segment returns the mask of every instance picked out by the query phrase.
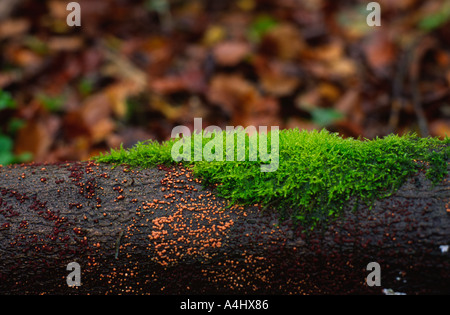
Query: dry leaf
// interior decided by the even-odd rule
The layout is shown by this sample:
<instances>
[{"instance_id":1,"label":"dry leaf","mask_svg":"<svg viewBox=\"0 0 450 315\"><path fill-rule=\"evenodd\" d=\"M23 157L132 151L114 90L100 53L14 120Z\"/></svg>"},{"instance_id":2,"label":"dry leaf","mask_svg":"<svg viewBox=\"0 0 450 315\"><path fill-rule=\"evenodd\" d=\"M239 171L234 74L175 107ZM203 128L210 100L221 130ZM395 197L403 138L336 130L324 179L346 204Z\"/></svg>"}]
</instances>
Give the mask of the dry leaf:
<instances>
[{"instance_id":1,"label":"dry leaf","mask_svg":"<svg viewBox=\"0 0 450 315\"><path fill-rule=\"evenodd\" d=\"M212 78L207 95L209 101L216 104L220 105L228 114L232 115L236 111L242 112L246 110L246 105L253 102L258 96L255 87L246 80L237 75L223 75L219 74Z\"/></svg>"},{"instance_id":2,"label":"dry leaf","mask_svg":"<svg viewBox=\"0 0 450 315\"><path fill-rule=\"evenodd\" d=\"M22 74L19 70L15 70L13 71L9 71L4 73L0 73L0 89L2 89L6 86L18 81L21 80L22 76Z\"/></svg>"},{"instance_id":3,"label":"dry leaf","mask_svg":"<svg viewBox=\"0 0 450 315\"><path fill-rule=\"evenodd\" d=\"M295 76L289 73L290 69L294 68L293 65L281 62L273 61L269 61L264 58L257 57L254 58L253 64L256 69L262 87L264 91L274 96L280 97L289 95L293 93L296 88L300 85L300 80L299 76Z\"/></svg>"},{"instance_id":4,"label":"dry leaf","mask_svg":"<svg viewBox=\"0 0 450 315\"><path fill-rule=\"evenodd\" d=\"M355 76L357 72L355 63L352 59L348 58L342 58L337 60L329 65L329 78L351 78Z\"/></svg>"},{"instance_id":5,"label":"dry leaf","mask_svg":"<svg viewBox=\"0 0 450 315\"><path fill-rule=\"evenodd\" d=\"M186 108L183 106L174 106L167 101L164 97L154 94L153 94L149 97L151 97L149 104L152 109L160 112L170 121L174 121L181 118L187 114L186 112Z\"/></svg>"},{"instance_id":6,"label":"dry leaf","mask_svg":"<svg viewBox=\"0 0 450 315\"><path fill-rule=\"evenodd\" d=\"M105 94L107 95L112 106L111 108L116 116L121 119L126 115L127 109L127 99L131 96L136 95L143 91L144 87L142 86L142 82L138 80L127 80L123 81L120 81L110 86L105 90Z\"/></svg>"},{"instance_id":7,"label":"dry leaf","mask_svg":"<svg viewBox=\"0 0 450 315\"><path fill-rule=\"evenodd\" d=\"M280 97L287 96L293 93L295 89L299 86L300 82L300 78L289 76L283 76L278 73L266 73L260 77L261 84L265 92L275 96Z\"/></svg>"},{"instance_id":8,"label":"dry leaf","mask_svg":"<svg viewBox=\"0 0 450 315\"><path fill-rule=\"evenodd\" d=\"M27 122L25 126L19 130L15 140L15 153L19 155L23 153L29 152L33 154L33 161L38 162L43 162L47 160L47 156L60 126L60 119L54 116L40 116L42 117L37 117Z\"/></svg>"},{"instance_id":9,"label":"dry leaf","mask_svg":"<svg viewBox=\"0 0 450 315\"><path fill-rule=\"evenodd\" d=\"M306 58L331 63L344 57L344 43L339 40L334 40L329 43L315 47L311 48L309 47L305 48L304 54L303 54Z\"/></svg>"},{"instance_id":10,"label":"dry leaf","mask_svg":"<svg viewBox=\"0 0 450 315\"><path fill-rule=\"evenodd\" d=\"M53 19L60 19L65 20L67 16L68 13L67 8L67 3L63 1L53 0L48 0L47 3L48 9L50 14Z\"/></svg>"},{"instance_id":11,"label":"dry leaf","mask_svg":"<svg viewBox=\"0 0 450 315\"><path fill-rule=\"evenodd\" d=\"M10 19L0 23L0 39L3 39L13 37L17 37L25 33L29 30L30 25L30 21L25 19Z\"/></svg>"},{"instance_id":12,"label":"dry leaf","mask_svg":"<svg viewBox=\"0 0 450 315\"><path fill-rule=\"evenodd\" d=\"M133 89L142 90L147 87L147 74L143 71L137 67L125 57L118 53L106 43L104 42L102 47L102 51L106 58L109 62L109 64L105 71L108 74L119 78L125 81L133 83Z\"/></svg>"},{"instance_id":13,"label":"dry leaf","mask_svg":"<svg viewBox=\"0 0 450 315\"><path fill-rule=\"evenodd\" d=\"M192 69L190 70L186 70L179 75L175 75L152 79L149 84L149 88L153 91L159 94L164 95L185 91L192 93L201 93L205 90L205 86L204 73L196 69Z\"/></svg>"},{"instance_id":14,"label":"dry leaf","mask_svg":"<svg viewBox=\"0 0 450 315\"><path fill-rule=\"evenodd\" d=\"M249 111L248 116L244 119L234 119L240 122L240 125L245 126L249 126L249 125L257 127L262 126L267 126L269 131L271 126L277 126L282 130L281 121L278 115L279 113L279 103L277 98L271 97L260 97L255 100L253 104L249 104Z\"/></svg>"},{"instance_id":15,"label":"dry leaf","mask_svg":"<svg viewBox=\"0 0 450 315\"><path fill-rule=\"evenodd\" d=\"M250 52L250 46L247 42L231 41L227 41L216 44L213 49L213 55L216 61L219 65L226 66L233 66L237 64L245 58Z\"/></svg>"},{"instance_id":16,"label":"dry leaf","mask_svg":"<svg viewBox=\"0 0 450 315\"><path fill-rule=\"evenodd\" d=\"M447 136L448 137L450 137L450 119L437 119L430 123L429 127L431 136L435 136L443 138Z\"/></svg>"},{"instance_id":17,"label":"dry leaf","mask_svg":"<svg viewBox=\"0 0 450 315\"><path fill-rule=\"evenodd\" d=\"M105 91L103 91L92 95L86 99L78 110L72 111L65 115L63 124L64 134L69 141L80 137L88 138L93 141L91 143L103 141L107 135L114 130L114 124L111 119L113 104L110 98Z\"/></svg>"},{"instance_id":18,"label":"dry leaf","mask_svg":"<svg viewBox=\"0 0 450 315\"><path fill-rule=\"evenodd\" d=\"M350 78L357 74L356 65L354 61L346 56L344 43L339 40L334 40L327 44L312 48L309 47L305 49L302 55L309 62L304 65L313 75L327 80L332 79Z\"/></svg>"},{"instance_id":19,"label":"dry leaf","mask_svg":"<svg viewBox=\"0 0 450 315\"><path fill-rule=\"evenodd\" d=\"M350 115L356 111L360 111L360 91L357 89L349 89L349 90L345 92L335 104L334 108L346 116ZM362 113L359 115L363 115Z\"/></svg>"},{"instance_id":20,"label":"dry leaf","mask_svg":"<svg viewBox=\"0 0 450 315\"><path fill-rule=\"evenodd\" d=\"M9 47L5 53L7 59L18 66L25 68L33 68L37 67L42 63L43 59L40 55L28 49L24 48L14 47Z\"/></svg>"},{"instance_id":21,"label":"dry leaf","mask_svg":"<svg viewBox=\"0 0 450 315\"><path fill-rule=\"evenodd\" d=\"M257 125L266 120L266 125L279 124L277 116L279 104L276 99L268 97L262 97L254 86L248 81L237 75L216 75L211 81L207 96L209 101L222 107L223 110L231 116L231 123L235 126Z\"/></svg>"},{"instance_id":22,"label":"dry leaf","mask_svg":"<svg viewBox=\"0 0 450 315\"><path fill-rule=\"evenodd\" d=\"M82 37L76 36L60 36L56 37L51 37L48 42L48 46L50 50L55 51L75 51L80 49L83 47L84 41Z\"/></svg>"},{"instance_id":23,"label":"dry leaf","mask_svg":"<svg viewBox=\"0 0 450 315\"><path fill-rule=\"evenodd\" d=\"M310 90L302 93L297 96L295 100L295 105L298 109L306 111L310 111L320 105L320 93L318 89L314 88Z\"/></svg>"},{"instance_id":24,"label":"dry leaf","mask_svg":"<svg viewBox=\"0 0 450 315\"><path fill-rule=\"evenodd\" d=\"M153 80L149 84L150 89L156 93L164 95L179 92L185 90L186 90L187 84L186 80L183 77L179 76L169 76L161 78L157 78Z\"/></svg>"},{"instance_id":25,"label":"dry leaf","mask_svg":"<svg viewBox=\"0 0 450 315\"><path fill-rule=\"evenodd\" d=\"M292 60L300 58L300 54L305 47L304 41L299 29L292 24L288 23L283 23L274 27L267 32L263 38L261 45L261 50L266 53L269 53L269 55L273 55L283 60Z\"/></svg>"},{"instance_id":26,"label":"dry leaf","mask_svg":"<svg viewBox=\"0 0 450 315\"><path fill-rule=\"evenodd\" d=\"M398 56L398 52L396 46L393 41L389 36L387 31L383 29L383 30L376 31L369 35L365 40L362 47L366 57L367 62L374 72L378 74L382 74L386 73L387 69L386 68L390 67L397 60Z\"/></svg>"},{"instance_id":27,"label":"dry leaf","mask_svg":"<svg viewBox=\"0 0 450 315\"><path fill-rule=\"evenodd\" d=\"M112 133L115 129L115 123L111 118L107 117L106 117L96 122L98 123L94 124L96 125L91 126L90 130L91 132L92 141L94 144L102 141L107 138L108 135Z\"/></svg>"},{"instance_id":28,"label":"dry leaf","mask_svg":"<svg viewBox=\"0 0 450 315\"><path fill-rule=\"evenodd\" d=\"M334 85L330 83L329 83L324 82L319 84L318 89L322 99L323 99L329 103L333 104L339 97L341 93L339 89Z\"/></svg>"}]
</instances>

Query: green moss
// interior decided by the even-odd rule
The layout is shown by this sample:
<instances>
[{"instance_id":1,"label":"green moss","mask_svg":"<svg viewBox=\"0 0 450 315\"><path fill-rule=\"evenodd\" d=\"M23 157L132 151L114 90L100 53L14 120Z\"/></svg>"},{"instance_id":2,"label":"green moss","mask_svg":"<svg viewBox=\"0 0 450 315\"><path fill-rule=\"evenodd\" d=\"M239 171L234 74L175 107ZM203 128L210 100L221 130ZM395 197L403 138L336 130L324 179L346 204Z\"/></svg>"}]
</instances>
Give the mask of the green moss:
<instances>
[{"instance_id":1,"label":"green moss","mask_svg":"<svg viewBox=\"0 0 450 315\"><path fill-rule=\"evenodd\" d=\"M285 216L289 215L297 221L313 226L317 223L339 214L351 198L360 203L371 204L375 199L387 197L393 193L411 176L421 169L426 171L427 177L434 183L440 182L447 174L448 157L450 156L450 139L422 138L412 134L401 136L391 135L386 137L369 140L346 139L325 130L309 132L294 130L279 130L279 168L274 172L261 172L261 162L260 157L255 161L227 161L225 157L226 149L224 144L224 161L205 161L185 162L205 184L218 184L217 189L218 194L234 202L246 205L259 204L276 208ZM172 139L161 144L153 141L143 142L128 150L121 148L95 158L97 162L124 164L139 167L150 167L160 164L174 164L170 151L177 139ZM246 134L247 158L249 139ZM211 140L204 137L203 146ZM194 140L192 146L194 152Z\"/></svg>"}]
</instances>

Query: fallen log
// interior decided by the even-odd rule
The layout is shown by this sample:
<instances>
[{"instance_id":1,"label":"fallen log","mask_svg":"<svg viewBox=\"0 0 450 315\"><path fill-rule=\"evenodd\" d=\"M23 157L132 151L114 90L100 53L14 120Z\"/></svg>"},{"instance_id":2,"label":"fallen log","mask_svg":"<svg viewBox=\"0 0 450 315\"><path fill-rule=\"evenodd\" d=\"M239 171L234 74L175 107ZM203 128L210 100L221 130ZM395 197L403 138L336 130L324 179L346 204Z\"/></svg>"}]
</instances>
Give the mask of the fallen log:
<instances>
[{"instance_id":1,"label":"fallen log","mask_svg":"<svg viewBox=\"0 0 450 315\"><path fill-rule=\"evenodd\" d=\"M214 187L206 187L187 170L180 167L139 169L88 162L17 165L0 168L0 294L305 294L380 294L393 291L409 294L450 294L450 254L448 249L450 237L450 188L448 177L434 187L421 171L411 178L391 197L375 201L372 208L361 204L356 211L351 204L337 219L307 231L288 219L282 220L275 210L232 205L215 194Z\"/></svg>"}]
</instances>

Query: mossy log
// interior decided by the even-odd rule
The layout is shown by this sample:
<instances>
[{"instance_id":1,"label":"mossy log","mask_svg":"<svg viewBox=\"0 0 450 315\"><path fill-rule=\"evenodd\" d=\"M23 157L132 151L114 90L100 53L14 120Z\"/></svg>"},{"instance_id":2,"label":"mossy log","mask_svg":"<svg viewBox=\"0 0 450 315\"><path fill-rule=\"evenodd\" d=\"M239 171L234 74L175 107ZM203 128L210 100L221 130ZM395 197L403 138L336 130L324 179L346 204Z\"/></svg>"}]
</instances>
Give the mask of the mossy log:
<instances>
[{"instance_id":1,"label":"mossy log","mask_svg":"<svg viewBox=\"0 0 450 315\"><path fill-rule=\"evenodd\" d=\"M335 219L308 232L288 219L282 220L275 210L231 205L215 194L213 187L206 188L187 170L177 167L171 168L163 167L140 170L88 162L0 167L0 294L228 294L382 294L384 288L408 294L450 294L450 254L448 250L450 239L450 187L448 179L433 187L421 172L412 177L391 197L376 201L371 208L362 204L355 210L352 204ZM80 264L81 286L69 287L66 280L71 271L66 268L71 261ZM371 261L380 265L380 286L369 286L365 279L372 272L366 268Z\"/></svg>"}]
</instances>

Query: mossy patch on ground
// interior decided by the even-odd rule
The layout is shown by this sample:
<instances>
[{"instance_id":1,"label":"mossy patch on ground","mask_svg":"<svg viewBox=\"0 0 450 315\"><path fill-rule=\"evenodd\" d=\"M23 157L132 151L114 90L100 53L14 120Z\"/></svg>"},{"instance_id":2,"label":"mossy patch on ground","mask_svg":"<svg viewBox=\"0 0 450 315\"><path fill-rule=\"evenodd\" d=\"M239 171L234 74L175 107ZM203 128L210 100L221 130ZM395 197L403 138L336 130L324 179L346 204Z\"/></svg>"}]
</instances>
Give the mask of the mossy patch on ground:
<instances>
[{"instance_id":1,"label":"mossy patch on ground","mask_svg":"<svg viewBox=\"0 0 450 315\"><path fill-rule=\"evenodd\" d=\"M371 204L375 199L389 197L403 184L406 179L420 170L425 171L428 179L436 183L441 181L447 175L448 161L450 154L450 138L421 138L412 134L402 136L392 135L371 140L364 139L342 138L337 134L326 131L301 131L297 129L279 130L279 166L275 172L261 172L260 165L268 162L261 161L259 154L256 161L248 161L250 137L246 134L246 161L226 161L226 133L222 132L223 140L223 161L194 161L193 157L183 164L191 167L195 175L203 179L204 184L217 184L217 193L233 202L245 205L259 204L264 207L272 207L278 209L282 214L291 216L295 221L312 225L339 214L352 198L357 203ZM144 168L178 163L172 157L172 146L181 139L172 139L162 143L152 141L140 142L128 151L122 148L94 158L98 162L121 164ZM203 148L212 139L204 137L202 143ZM192 154L197 149L192 141ZM239 144L235 141L235 154ZM212 138L220 137L219 133Z\"/></svg>"}]
</instances>

